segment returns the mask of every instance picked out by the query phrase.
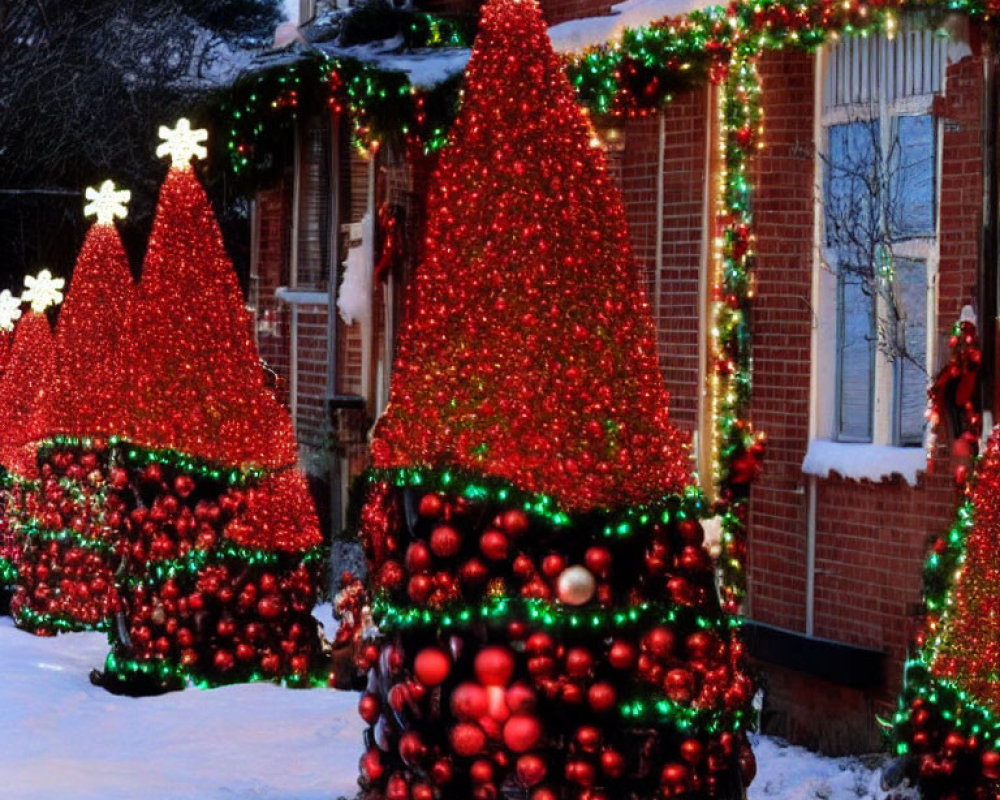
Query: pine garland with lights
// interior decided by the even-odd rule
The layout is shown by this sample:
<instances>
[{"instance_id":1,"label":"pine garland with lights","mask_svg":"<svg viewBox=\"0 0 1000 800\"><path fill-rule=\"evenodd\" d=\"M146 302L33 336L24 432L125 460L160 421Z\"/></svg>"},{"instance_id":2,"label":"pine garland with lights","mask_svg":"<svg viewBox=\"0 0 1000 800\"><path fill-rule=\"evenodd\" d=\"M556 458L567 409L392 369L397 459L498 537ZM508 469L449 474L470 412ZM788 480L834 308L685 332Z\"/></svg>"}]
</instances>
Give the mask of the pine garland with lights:
<instances>
[{"instance_id":1,"label":"pine garland with lights","mask_svg":"<svg viewBox=\"0 0 1000 800\"><path fill-rule=\"evenodd\" d=\"M311 612L322 567L318 518L304 478L296 470L297 453L291 419L264 383L249 316L207 197L189 162L193 156L205 157L204 134L181 119L175 129L160 128L164 143L157 152L173 160L161 193L140 284L129 307L123 346L126 374L122 400L127 438L113 438L117 456L107 482L123 499L119 533L124 566L117 580L123 611L110 630L112 648L103 671L93 678L112 691L138 694L259 679L302 685L327 678L323 640Z\"/></svg>"},{"instance_id":2,"label":"pine garland with lights","mask_svg":"<svg viewBox=\"0 0 1000 800\"><path fill-rule=\"evenodd\" d=\"M950 532L934 540L924 570L925 621L914 642L914 650L905 667L903 688L892 728L897 754L904 757L926 800L979 800L1000 794L1000 722L996 676L1000 666L997 625L998 577L996 550L1000 527L1000 428L994 430L966 488L967 497Z\"/></svg>"},{"instance_id":3,"label":"pine garland with lights","mask_svg":"<svg viewBox=\"0 0 1000 800\"><path fill-rule=\"evenodd\" d=\"M750 722L751 683L742 672L734 606L721 607L700 521L715 510L692 484L686 440L669 422L649 312L629 248L623 207L547 34L536 2L493 0L486 4L466 78L465 99L430 192L425 257L416 274L408 323L401 334L388 408L376 427L359 528L372 575L372 613L382 635L360 649L369 684L358 709L369 726L360 777L365 798L493 797L515 792L532 800L627 797L740 797L755 768L744 732Z\"/></svg>"}]
</instances>

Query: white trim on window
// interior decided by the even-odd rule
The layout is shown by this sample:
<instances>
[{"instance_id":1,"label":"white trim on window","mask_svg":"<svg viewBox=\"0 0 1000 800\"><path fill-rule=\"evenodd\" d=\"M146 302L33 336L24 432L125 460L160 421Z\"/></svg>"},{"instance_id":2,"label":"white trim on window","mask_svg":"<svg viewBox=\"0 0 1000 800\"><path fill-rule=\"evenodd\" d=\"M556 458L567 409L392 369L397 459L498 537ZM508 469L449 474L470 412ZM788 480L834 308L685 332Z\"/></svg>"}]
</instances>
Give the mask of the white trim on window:
<instances>
[{"instance_id":1,"label":"white trim on window","mask_svg":"<svg viewBox=\"0 0 1000 800\"><path fill-rule=\"evenodd\" d=\"M829 126L876 118L884 121L879 125L883 155L895 133L896 124L886 124L901 116L931 114L935 95L944 91L946 64L968 53L968 44L939 37L934 30L921 30L919 19L907 23L905 17L896 40L888 40L883 36L845 37L817 52L814 107L816 154L814 161L815 176L813 310L810 440L811 456L802 467L807 474L824 475L830 471L816 468L816 452L866 462L865 453L886 455L883 450L895 451L908 467L901 472L911 484L916 479L908 466L917 465L923 457L921 448L893 446L896 427L896 366L879 350L875 360L872 443L865 445L834 442L837 422L836 362L837 320L837 267L835 253L825 246L824 171ZM942 122L935 118L935 235L893 240L892 249L895 258L925 262L927 279L926 363L931 374L937 359L936 314L937 316L942 142ZM870 471L863 476L876 481L889 475ZM909 64L914 72L908 78L902 65ZM865 69L866 64L876 66L874 74ZM835 470L847 476L851 469Z\"/></svg>"}]
</instances>

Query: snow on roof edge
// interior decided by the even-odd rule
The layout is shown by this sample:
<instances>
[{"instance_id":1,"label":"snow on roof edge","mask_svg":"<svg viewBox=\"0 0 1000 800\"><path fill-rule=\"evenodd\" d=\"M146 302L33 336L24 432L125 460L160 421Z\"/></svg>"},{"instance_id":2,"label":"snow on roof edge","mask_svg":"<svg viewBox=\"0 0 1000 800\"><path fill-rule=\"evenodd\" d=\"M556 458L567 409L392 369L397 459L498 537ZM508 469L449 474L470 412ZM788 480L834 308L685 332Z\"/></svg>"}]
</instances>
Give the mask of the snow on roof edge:
<instances>
[{"instance_id":1,"label":"snow on roof edge","mask_svg":"<svg viewBox=\"0 0 1000 800\"><path fill-rule=\"evenodd\" d=\"M810 443L801 468L803 473L827 479L833 471L847 479L879 482L898 474L910 485L916 485L918 473L926 471L926 451L921 447L899 447L895 446L836 442L822 439L814 439Z\"/></svg>"},{"instance_id":2,"label":"snow on roof edge","mask_svg":"<svg viewBox=\"0 0 1000 800\"><path fill-rule=\"evenodd\" d=\"M617 39L624 29L640 27L661 19L685 16L695 11L721 7L720 3L712 0L625 0L612 6L612 15L591 17L566 21L550 28L549 33L554 49L560 53L569 53L600 45Z\"/></svg>"}]
</instances>

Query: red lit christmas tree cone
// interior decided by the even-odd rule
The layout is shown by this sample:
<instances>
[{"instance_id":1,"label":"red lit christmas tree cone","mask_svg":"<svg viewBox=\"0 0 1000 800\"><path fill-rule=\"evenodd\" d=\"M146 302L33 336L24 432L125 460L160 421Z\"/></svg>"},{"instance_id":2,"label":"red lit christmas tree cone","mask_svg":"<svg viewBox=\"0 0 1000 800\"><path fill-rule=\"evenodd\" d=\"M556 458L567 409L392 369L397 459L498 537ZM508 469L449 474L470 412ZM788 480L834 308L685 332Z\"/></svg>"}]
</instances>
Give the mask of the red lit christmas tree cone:
<instances>
[{"instance_id":1,"label":"red lit christmas tree cone","mask_svg":"<svg viewBox=\"0 0 1000 800\"><path fill-rule=\"evenodd\" d=\"M950 531L934 541L924 569L925 624L917 636L905 670L904 685L893 725L897 754L926 799L976 800L1000 797L1000 626L1000 564L997 560L997 546L1000 541L1000 439L995 428L966 488L966 498Z\"/></svg>"},{"instance_id":2,"label":"red lit christmas tree cone","mask_svg":"<svg viewBox=\"0 0 1000 800\"><path fill-rule=\"evenodd\" d=\"M112 481L128 485L135 503L124 520L125 564L119 583L123 609L111 632L112 648L99 682L115 692L144 693L179 688L188 683L211 685L257 679L282 680L299 686L326 676L321 635L311 614L321 563L321 538L314 506L303 477L295 469L297 453L290 417L265 386L248 314L207 198L188 161L199 150L198 135L183 119L175 130L160 129L174 162L163 185L140 283L126 325L125 443L119 444L120 466Z\"/></svg>"},{"instance_id":3,"label":"red lit christmas tree cone","mask_svg":"<svg viewBox=\"0 0 1000 800\"><path fill-rule=\"evenodd\" d=\"M389 406L376 428L359 534L369 559L374 617L382 635L361 650L369 680L358 710L368 726L360 780L366 799L527 797L536 800L582 798L741 797L754 768L744 729L749 720L750 683L742 673L733 617L723 614L699 520L708 514L705 500L691 481L686 443L668 421L668 399L659 373L652 322L630 251L622 205L532 0L489 0L468 68L463 106L431 191L425 258L415 277L409 323L401 335Z\"/></svg>"},{"instance_id":4,"label":"red lit christmas tree cone","mask_svg":"<svg viewBox=\"0 0 1000 800\"><path fill-rule=\"evenodd\" d=\"M27 625L34 618L47 629L68 630L104 629L120 608L114 577L123 555L120 537L123 515L130 504L128 493L109 484L114 457L113 435L122 430L124 417L121 403L124 375L120 341L133 286L127 259L113 222L114 216L123 216L128 194L105 182L99 192L89 187L87 213L98 213L97 223L89 229L74 270L71 289L61 309L55 339L57 367L48 410L50 436L39 449L40 479L39 511L23 553L18 603L20 624Z\"/></svg>"},{"instance_id":5,"label":"red lit christmas tree cone","mask_svg":"<svg viewBox=\"0 0 1000 800\"><path fill-rule=\"evenodd\" d=\"M52 332L44 310L49 303L41 298L20 320L15 331L6 367L0 382L0 463L5 471L1 490L4 521L5 551L10 554L16 595L11 602L11 612L19 626L34 629L41 620L19 616L20 560L34 527L39 501L39 476L34 449L47 431L46 423L47 395L51 390L55 367ZM48 286L52 276L44 270L37 278L29 277L24 299L31 301L31 293L36 284ZM54 632L43 626L39 633Z\"/></svg>"},{"instance_id":6,"label":"red lit christmas tree cone","mask_svg":"<svg viewBox=\"0 0 1000 800\"><path fill-rule=\"evenodd\" d=\"M6 613L9 609L9 597L17 577L16 563L20 557L20 551L6 513L6 495L0 487L0 613ZM0 294L0 380L7 365L16 319L20 317L20 298L13 298L7 289ZM0 465L0 483L5 479L6 469Z\"/></svg>"}]
</instances>

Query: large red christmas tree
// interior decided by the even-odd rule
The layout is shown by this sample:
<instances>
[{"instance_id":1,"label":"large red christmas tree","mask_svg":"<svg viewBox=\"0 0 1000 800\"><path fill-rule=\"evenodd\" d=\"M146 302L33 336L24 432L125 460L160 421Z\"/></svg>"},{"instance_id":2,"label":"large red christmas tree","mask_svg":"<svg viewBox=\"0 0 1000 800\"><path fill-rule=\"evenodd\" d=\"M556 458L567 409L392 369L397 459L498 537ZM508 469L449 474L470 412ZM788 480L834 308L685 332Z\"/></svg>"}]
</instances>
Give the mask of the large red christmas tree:
<instances>
[{"instance_id":1,"label":"large red christmas tree","mask_svg":"<svg viewBox=\"0 0 1000 800\"><path fill-rule=\"evenodd\" d=\"M751 684L740 671L734 619L722 613L700 523L707 504L691 482L687 445L668 420L667 397L657 367L654 330L629 247L623 207L533 0L489 0L469 64L463 104L430 194L426 247L400 343L389 406L376 429L359 534L369 556L380 639L363 649L362 660L371 670L359 711L369 726L361 780L366 798L528 797L532 800L740 796L754 765L744 734Z\"/></svg>"},{"instance_id":2,"label":"large red christmas tree","mask_svg":"<svg viewBox=\"0 0 1000 800\"><path fill-rule=\"evenodd\" d=\"M117 191L109 180L98 190L88 187L85 214L97 213L97 221L87 233L73 272L71 287L60 313L55 337L56 369L47 404L49 438L38 453L41 471L37 513L24 550L13 608L19 626L39 633L104 627L120 606L113 576L121 557L118 534L122 498L108 485L112 454L107 437L123 429L124 366L121 349L126 310L134 289L127 258L113 221L115 216L124 216L128 191Z\"/></svg>"},{"instance_id":3,"label":"large red christmas tree","mask_svg":"<svg viewBox=\"0 0 1000 800\"><path fill-rule=\"evenodd\" d=\"M123 582L123 619L112 631L113 648L100 681L111 690L137 693L179 688L189 681L210 684L265 678L304 683L323 670L320 635L311 613L321 560L319 526L305 480L295 472L297 449L289 415L265 386L248 314L211 207L190 163L192 155L205 155L199 141L206 135L181 120L175 129L160 128L166 141L159 151L174 161L162 188L141 279L125 328L126 384L124 398L128 444L120 447L121 466L110 475L111 484L128 490L130 503L123 516L127 576Z\"/></svg>"},{"instance_id":4,"label":"large red christmas tree","mask_svg":"<svg viewBox=\"0 0 1000 800\"><path fill-rule=\"evenodd\" d=\"M1000 542L1000 427L994 430L966 489L967 496L950 531L934 540L924 571L925 626L917 635L914 650L906 666L904 685L895 719L896 748L926 800L978 800L1000 796L1000 577L997 549Z\"/></svg>"}]
</instances>

